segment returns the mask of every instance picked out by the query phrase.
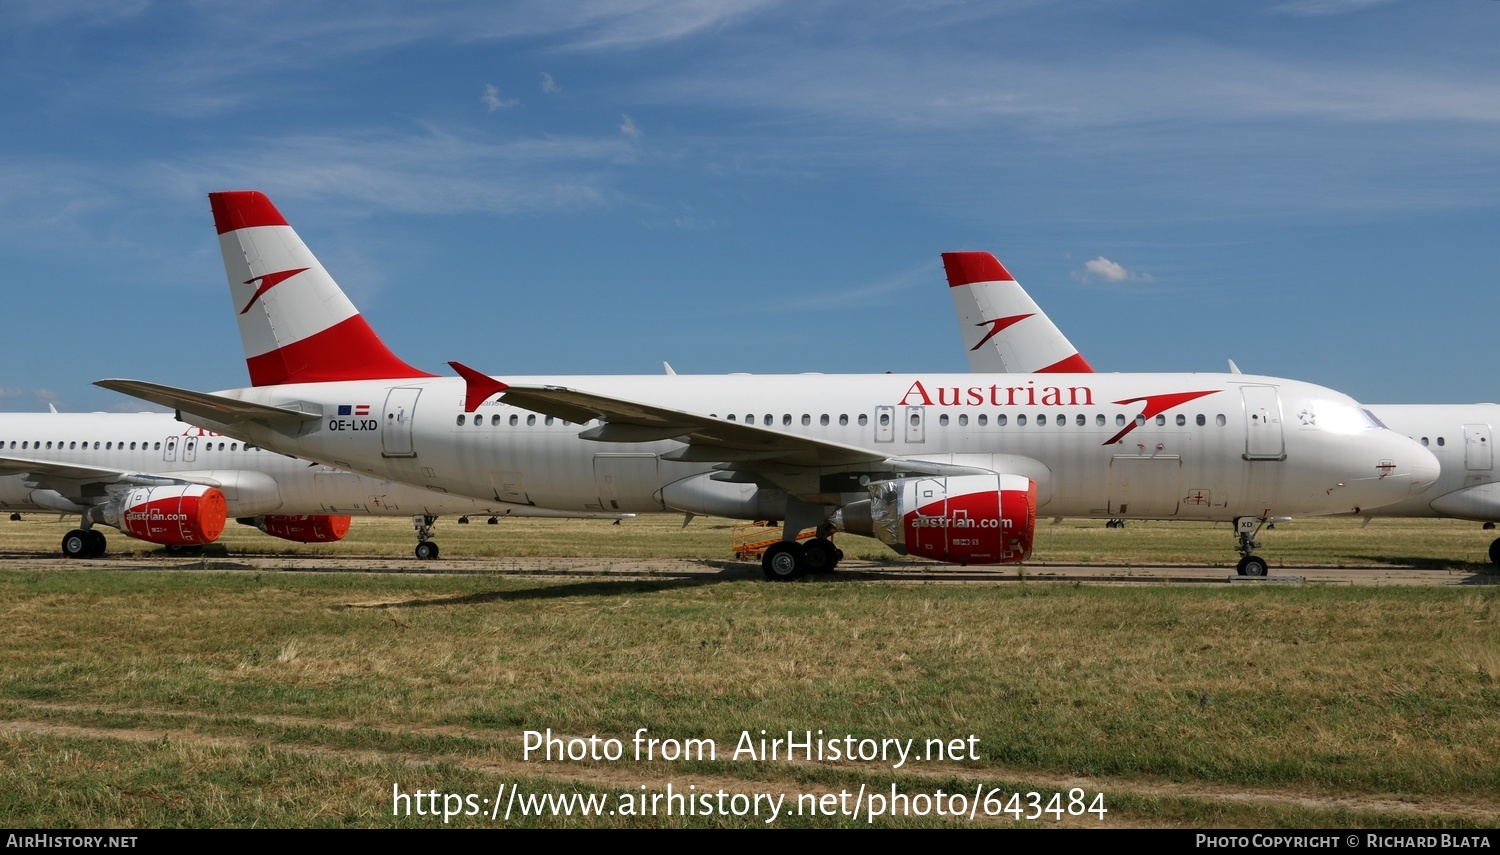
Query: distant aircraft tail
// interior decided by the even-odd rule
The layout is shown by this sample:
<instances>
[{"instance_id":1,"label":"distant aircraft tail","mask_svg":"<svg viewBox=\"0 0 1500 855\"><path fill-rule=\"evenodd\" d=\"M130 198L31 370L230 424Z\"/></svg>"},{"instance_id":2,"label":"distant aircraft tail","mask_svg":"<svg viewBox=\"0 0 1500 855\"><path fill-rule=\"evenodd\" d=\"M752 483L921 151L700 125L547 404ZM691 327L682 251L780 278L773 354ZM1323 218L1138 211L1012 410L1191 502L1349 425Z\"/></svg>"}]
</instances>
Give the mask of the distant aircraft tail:
<instances>
[{"instance_id":1,"label":"distant aircraft tail","mask_svg":"<svg viewBox=\"0 0 1500 855\"><path fill-rule=\"evenodd\" d=\"M435 376L411 367L387 348L265 194L255 191L228 191L209 194L252 386L333 381L424 377Z\"/></svg>"},{"instance_id":2,"label":"distant aircraft tail","mask_svg":"<svg viewBox=\"0 0 1500 855\"><path fill-rule=\"evenodd\" d=\"M1093 368L992 254L984 252L951 252L942 256L971 370L977 373L1093 373Z\"/></svg>"}]
</instances>

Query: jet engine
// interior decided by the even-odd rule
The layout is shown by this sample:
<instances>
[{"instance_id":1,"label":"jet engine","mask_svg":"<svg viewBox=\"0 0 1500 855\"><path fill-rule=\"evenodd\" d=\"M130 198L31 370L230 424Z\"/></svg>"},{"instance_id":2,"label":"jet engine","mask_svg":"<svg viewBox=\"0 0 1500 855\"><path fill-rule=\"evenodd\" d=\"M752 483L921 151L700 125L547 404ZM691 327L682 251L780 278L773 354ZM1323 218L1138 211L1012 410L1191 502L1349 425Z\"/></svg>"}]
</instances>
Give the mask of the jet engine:
<instances>
[{"instance_id":1,"label":"jet engine","mask_svg":"<svg viewBox=\"0 0 1500 855\"><path fill-rule=\"evenodd\" d=\"M899 479L868 484L871 499L843 507L836 525L851 533L876 537L899 553L960 564L996 564L1019 563L1029 557L1033 546L1036 516L1036 483L1021 475L991 474Z\"/></svg>"},{"instance_id":2,"label":"jet engine","mask_svg":"<svg viewBox=\"0 0 1500 855\"><path fill-rule=\"evenodd\" d=\"M353 519L347 515L263 515L255 517L239 518L237 522L255 526L266 534L279 538L302 543L325 543L338 541L345 537Z\"/></svg>"},{"instance_id":3,"label":"jet engine","mask_svg":"<svg viewBox=\"0 0 1500 855\"><path fill-rule=\"evenodd\" d=\"M168 546L199 546L214 542L223 531L227 515L227 503L223 494L215 487L198 485L135 488L122 494L116 505L104 509L104 522L137 539Z\"/></svg>"}]
</instances>

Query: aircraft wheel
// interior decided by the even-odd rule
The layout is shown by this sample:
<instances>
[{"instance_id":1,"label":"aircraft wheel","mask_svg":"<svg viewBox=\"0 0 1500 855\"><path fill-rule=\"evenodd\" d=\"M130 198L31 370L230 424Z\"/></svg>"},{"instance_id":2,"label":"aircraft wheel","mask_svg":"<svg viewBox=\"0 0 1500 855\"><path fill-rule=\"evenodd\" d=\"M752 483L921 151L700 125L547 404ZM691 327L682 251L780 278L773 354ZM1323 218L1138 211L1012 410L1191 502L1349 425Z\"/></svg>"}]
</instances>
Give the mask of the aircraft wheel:
<instances>
[{"instance_id":1,"label":"aircraft wheel","mask_svg":"<svg viewBox=\"0 0 1500 855\"><path fill-rule=\"evenodd\" d=\"M469 524L470 521L467 515L458 517L457 524Z\"/></svg>"},{"instance_id":2,"label":"aircraft wheel","mask_svg":"<svg viewBox=\"0 0 1500 855\"><path fill-rule=\"evenodd\" d=\"M1489 556L1492 563L1500 565L1500 538L1491 543L1489 550Z\"/></svg>"},{"instance_id":3,"label":"aircraft wheel","mask_svg":"<svg viewBox=\"0 0 1500 855\"><path fill-rule=\"evenodd\" d=\"M1268 563L1257 555L1244 556L1238 563L1237 570L1239 575L1253 577L1264 577L1268 575Z\"/></svg>"},{"instance_id":4,"label":"aircraft wheel","mask_svg":"<svg viewBox=\"0 0 1500 855\"><path fill-rule=\"evenodd\" d=\"M107 541L104 534L100 531L96 529L89 529L86 534L90 542L90 546L86 557L95 558L102 556L105 552L107 547Z\"/></svg>"},{"instance_id":5,"label":"aircraft wheel","mask_svg":"<svg viewBox=\"0 0 1500 855\"><path fill-rule=\"evenodd\" d=\"M425 560L436 559L440 552L438 545L432 541L422 541L415 547L415 554L418 559Z\"/></svg>"},{"instance_id":6,"label":"aircraft wheel","mask_svg":"<svg viewBox=\"0 0 1500 855\"><path fill-rule=\"evenodd\" d=\"M803 547L795 542L781 541L768 548L763 555L762 563L764 576L770 581L791 581L802 577L807 571L807 561Z\"/></svg>"},{"instance_id":7,"label":"aircraft wheel","mask_svg":"<svg viewBox=\"0 0 1500 855\"><path fill-rule=\"evenodd\" d=\"M62 540L61 548L64 555L69 558L81 558L90 557L92 542L88 532L81 530L72 530L67 533Z\"/></svg>"},{"instance_id":8,"label":"aircraft wheel","mask_svg":"<svg viewBox=\"0 0 1500 855\"><path fill-rule=\"evenodd\" d=\"M832 542L824 538L813 538L803 543L803 548L806 565L806 573L828 573L833 572L842 556L842 552L835 547Z\"/></svg>"},{"instance_id":9,"label":"aircraft wheel","mask_svg":"<svg viewBox=\"0 0 1500 855\"><path fill-rule=\"evenodd\" d=\"M499 522L496 516L490 516L488 519L486 524L491 525L495 525Z\"/></svg>"},{"instance_id":10,"label":"aircraft wheel","mask_svg":"<svg viewBox=\"0 0 1500 855\"><path fill-rule=\"evenodd\" d=\"M22 516L19 512L10 514L10 521L22 521Z\"/></svg>"}]
</instances>

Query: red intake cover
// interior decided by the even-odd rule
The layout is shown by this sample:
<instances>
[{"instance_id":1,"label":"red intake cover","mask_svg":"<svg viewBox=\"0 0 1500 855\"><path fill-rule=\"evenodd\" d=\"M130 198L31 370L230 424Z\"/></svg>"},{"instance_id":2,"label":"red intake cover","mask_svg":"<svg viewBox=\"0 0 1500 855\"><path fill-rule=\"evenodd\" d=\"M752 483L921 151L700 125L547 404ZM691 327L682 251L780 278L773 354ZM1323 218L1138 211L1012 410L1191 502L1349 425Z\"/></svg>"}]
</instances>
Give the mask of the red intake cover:
<instances>
[{"instance_id":1,"label":"red intake cover","mask_svg":"<svg viewBox=\"0 0 1500 855\"><path fill-rule=\"evenodd\" d=\"M339 541L346 535L350 527L352 518L346 515L310 515L306 516L284 515L267 515L261 518L259 528L265 533L275 537L302 543L322 543Z\"/></svg>"},{"instance_id":2,"label":"red intake cover","mask_svg":"<svg viewBox=\"0 0 1500 855\"><path fill-rule=\"evenodd\" d=\"M1018 476L999 476L999 490L995 478L987 476L970 476L945 479L954 493L907 513L903 519L905 543L909 554L953 563L972 564L998 564L1019 563L1029 557L1033 547L1036 512L1036 490L1034 482Z\"/></svg>"},{"instance_id":3,"label":"red intake cover","mask_svg":"<svg viewBox=\"0 0 1500 855\"><path fill-rule=\"evenodd\" d=\"M120 530L129 536L153 543L174 546L198 546L214 542L224 530L227 513L227 504L224 496L217 488L197 485L178 487L141 488L131 491L124 504L119 525Z\"/></svg>"}]
</instances>

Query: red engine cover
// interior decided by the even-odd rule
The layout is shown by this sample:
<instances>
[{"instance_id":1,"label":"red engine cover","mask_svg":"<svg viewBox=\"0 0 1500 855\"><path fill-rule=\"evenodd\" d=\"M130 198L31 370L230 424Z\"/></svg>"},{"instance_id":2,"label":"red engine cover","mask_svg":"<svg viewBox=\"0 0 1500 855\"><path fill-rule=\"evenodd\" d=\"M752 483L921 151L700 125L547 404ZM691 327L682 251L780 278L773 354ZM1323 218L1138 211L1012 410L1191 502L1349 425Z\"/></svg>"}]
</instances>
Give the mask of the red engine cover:
<instances>
[{"instance_id":1,"label":"red engine cover","mask_svg":"<svg viewBox=\"0 0 1500 855\"><path fill-rule=\"evenodd\" d=\"M976 475L927 479L913 479L905 485L912 491L902 518L903 540L909 554L952 563L975 564L1019 563L1029 557L1033 547L1036 515L1036 486L1029 478L1011 475L989 476Z\"/></svg>"},{"instance_id":2,"label":"red engine cover","mask_svg":"<svg viewBox=\"0 0 1500 855\"><path fill-rule=\"evenodd\" d=\"M126 535L153 543L172 546L198 546L214 542L224 530L227 513L226 498L217 488L197 485L139 488L131 491L123 502L118 528Z\"/></svg>"},{"instance_id":3,"label":"red engine cover","mask_svg":"<svg viewBox=\"0 0 1500 855\"><path fill-rule=\"evenodd\" d=\"M338 541L345 537L353 519L347 515L265 515L258 521L258 527L265 533L275 537L303 543L321 543Z\"/></svg>"}]
</instances>

